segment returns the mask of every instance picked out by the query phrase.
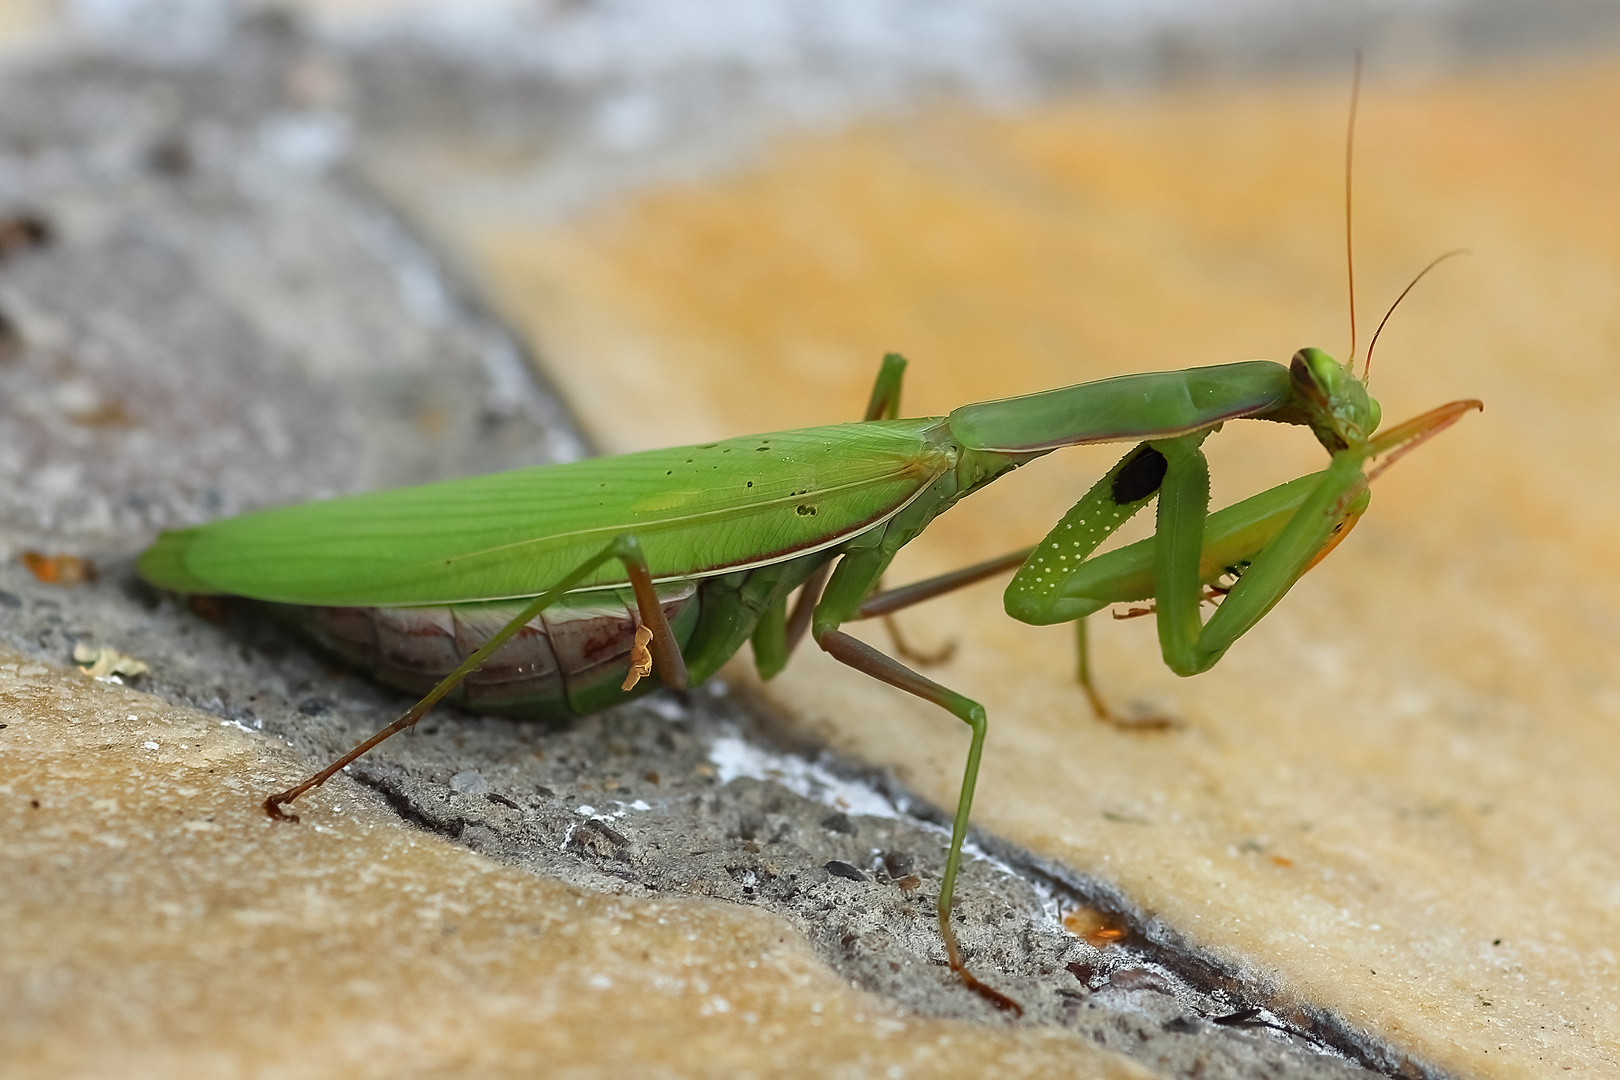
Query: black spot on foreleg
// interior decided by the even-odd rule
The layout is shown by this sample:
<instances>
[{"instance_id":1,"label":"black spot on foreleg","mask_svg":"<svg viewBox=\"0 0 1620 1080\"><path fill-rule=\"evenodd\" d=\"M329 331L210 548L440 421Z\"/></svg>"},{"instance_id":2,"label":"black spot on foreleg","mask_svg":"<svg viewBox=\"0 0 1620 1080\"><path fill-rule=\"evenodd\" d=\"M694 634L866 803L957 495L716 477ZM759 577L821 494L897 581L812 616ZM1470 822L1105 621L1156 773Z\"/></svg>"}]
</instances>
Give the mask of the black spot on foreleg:
<instances>
[{"instance_id":1,"label":"black spot on foreleg","mask_svg":"<svg viewBox=\"0 0 1620 1080\"><path fill-rule=\"evenodd\" d=\"M1137 502L1153 494L1159 490L1167 470L1167 461L1161 453L1149 446L1143 445L1120 467L1113 480L1111 495L1116 505L1125 505Z\"/></svg>"}]
</instances>

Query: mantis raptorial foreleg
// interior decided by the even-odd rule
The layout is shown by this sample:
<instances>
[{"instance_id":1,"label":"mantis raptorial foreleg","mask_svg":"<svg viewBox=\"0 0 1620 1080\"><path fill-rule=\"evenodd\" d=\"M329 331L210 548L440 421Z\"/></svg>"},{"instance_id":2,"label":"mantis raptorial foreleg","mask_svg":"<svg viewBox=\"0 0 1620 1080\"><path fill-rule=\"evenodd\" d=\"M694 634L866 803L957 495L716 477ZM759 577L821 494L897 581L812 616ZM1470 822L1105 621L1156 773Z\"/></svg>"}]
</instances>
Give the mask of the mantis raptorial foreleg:
<instances>
[{"instance_id":1,"label":"mantis raptorial foreleg","mask_svg":"<svg viewBox=\"0 0 1620 1080\"><path fill-rule=\"evenodd\" d=\"M306 792L325 783L340 770L389 737L415 725L423 715L481 665L524 626L554 604L602 564L616 558L624 565L636 601L642 630L651 630L650 642L638 631L637 646L649 650L652 663L665 683L679 689L687 685L687 666L660 604L641 546L634 536L623 535L613 539L597 554L587 559L524 608L403 715L300 784L266 799L262 806L273 818L297 821L297 816L286 813L281 808Z\"/></svg>"},{"instance_id":2,"label":"mantis raptorial foreleg","mask_svg":"<svg viewBox=\"0 0 1620 1080\"><path fill-rule=\"evenodd\" d=\"M962 569L867 597L857 611L856 618L878 617L1022 566L1009 589L1007 609L1015 618L1038 624L1074 619L1077 627L1078 680L1098 719L1123 730L1167 730L1176 724L1161 716L1132 717L1119 714L1109 707L1091 680L1084 616L1106 606L1106 602L1069 609L1055 594L1056 585L1156 494L1170 464L1164 452L1145 442L1124 456L1065 516L1042 543ZM1197 445L1211 433L1207 430L1165 441L1175 455L1184 444L1201 460ZM1062 612L1059 618L1048 618L1055 609ZM1207 511L1207 466L1204 503Z\"/></svg>"},{"instance_id":3,"label":"mantis raptorial foreleg","mask_svg":"<svg viewBox=\"0 0 1620 1080\"><path fill-rule=\"evenodd\" d=\"M1212 515L1209 511L1209 473L1201 445L1214 428L1141 444L1088 492L1035 549L1008 586L1005 609L1014 617L1036 625L1075 621L1078 681L1099 718L1124 729L1163 730L1176 725L1165 717L1127 718L1112 712L1092 682L1085 618L1113 602L1152 599L1157 615L1161 650L1168 667L1184 676L1207 670L1287 589L1350 514L1341 512L1335 520L1312 505L1314 492L1328 488L1351 495L1360 475L1358 458L1353 465L1354 479L1328 471L1284 484ZM1158 499L1155 535L1137 545L1093 560L1094 549L1156 495ZM1225 572L1241 572L1240 580L1206 626L1199 617L1208 582ZM1126 564L1125 553L1138 554L1134 564ZM1151 562L1140 557L1143 546L1151 552ZM1265 581L1269 588L1255 589L1254 580ZM1235 597L1244 601L1227 613Z\"/></svg>"},{"instance_id":4,"label":"mantis raptorial foreleg","mask_svg":"<svg viewBox=\"0 0 1620 1080\"><path fill-rule=\"evenodd\" d=\"M1163 716L1132 717L1114 712L1096 689L1091 675L1085 617L1115 601L1156 598L1162 650L1169 665L1183 675L1207 669L1252 621L1228 639L1236 620L1227 618L1206 631L1198 617L1207 579L1227 568L1221 559L1245 563L1252 553L1270 551L1287 538L1270 561L1286 562L1296 550L1320 551L1328 537L1295 525L1291 535L1284 523L1297 519L1308 485L1318 488L1328 480L1326 472L1283 485L1210 516L1208 468L1200 446L1214 429L1205 429L1175 438L1142 443L1126 455L1085 494L1039 545L948 574L870 596L859 607L856 618L880 616L1019 566L1007 591L1006 608L1013 617L1037 625L1073 620L1076 624L1077 678L1097 718L1118 728L1137 731L1167 730L1176 722ZM1097 547L1157 495L1159 499L1157 531L1149 542L1154 554L1146 575L1107 562L1113 573L1101 579L1115 589L1092 592L1076 583L1096 580L1083 569L1100 565L1090 558Z\"/></svg>"},{"instance_id":5,"label":"mantis raptorial foreleg","mask_svg":"<svg viewBox=\"0 0 1620 1080\"><path fill-rule=\"evenodd\" d=\"M1037 625L1076 620L1079 624L1081 681L1091 695L1085 658L1084 617L1112 603L1151 600L1157 616L1161 648L1167 667L1184 676L1212 668L1227 648L1263 618L1297 580L1346 536L1370 502L1369 482L1394 460L1480 406L1476 401L1458 401L1423 414L1357 447L1336 452L1326 470L1292 480L1211 514L1208 510L1208 471L1199 444L1208 431L1143 444L1071 510L1012 579L1005 598L1009 615ZM1139 490L1120 491L1112 476L1124 477L1145 452L1164 462L1156 483L1159 501L1154 537L1091 559L1093 548L1144 503ZM1199 616L1211 585L1225 576L1237 577L1230 589L1216 589L1222 601L1206 623ZM1370 475L1363 473L1367 461L1380 456L1385 460Z\"/></svg>"},{"instance_id":6,"label":"mantis raptorial foreleg","mask_svg":"<svg viewBox=\"0 0 1620 1080\"><path fill-rule=\"evenodd\" d=\"M1259 622L1306 571L1342 540L1369 504L1369 483L1398 458L1457 421L1465 412L1483 407L1475 400L1452 402L1406 422L1368 441L1362 448L1336 452L1327 469L1315 476L1315 483L1280 530L1248 561L1239 579L1207 622L1199 628L1199 581L1181 582L1180 592L1157 591L1160 633L1166 663L1181 676L1209 670L1231 644ZM1363 471L1368 460L1380 457L1384 459L1369 475Z\"/></svg>"}]
</instances>

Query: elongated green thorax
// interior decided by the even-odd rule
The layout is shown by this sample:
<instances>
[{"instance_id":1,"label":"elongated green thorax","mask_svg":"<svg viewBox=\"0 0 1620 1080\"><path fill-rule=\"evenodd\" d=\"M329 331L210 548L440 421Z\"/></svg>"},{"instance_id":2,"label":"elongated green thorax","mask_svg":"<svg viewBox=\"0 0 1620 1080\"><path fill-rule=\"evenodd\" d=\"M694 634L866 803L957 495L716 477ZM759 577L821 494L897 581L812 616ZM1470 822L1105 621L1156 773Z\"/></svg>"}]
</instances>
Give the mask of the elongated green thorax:
<instances>
[{"instance_id":1,"label":"elongated green thorax","mask_svg":"<svg viewBox=\"0 0 1620 1080\"><path fill-rule=\"evenodd\" d=\"M1036 454L1067 445L1170 437L1238 418L1263 416L1288 406L1294 391L1289 369L1271 361L1260 360L1168 372L1130 375L1023 396L973 404L954 410L948 418L951 434L964 449Z\"/></svg>"}]
</instances>

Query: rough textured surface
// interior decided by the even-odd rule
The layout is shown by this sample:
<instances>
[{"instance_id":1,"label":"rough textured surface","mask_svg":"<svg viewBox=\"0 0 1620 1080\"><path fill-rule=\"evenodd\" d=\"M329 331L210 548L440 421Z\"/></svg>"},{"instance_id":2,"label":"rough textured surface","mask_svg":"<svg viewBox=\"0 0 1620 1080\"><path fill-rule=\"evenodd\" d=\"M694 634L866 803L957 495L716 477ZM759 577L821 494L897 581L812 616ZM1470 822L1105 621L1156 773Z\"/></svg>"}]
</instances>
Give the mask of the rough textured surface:
<instances>
[{"instance_id":1,"label":"rough textured surface","mask_svg":"<svg viewBox=\"0 0 1620 1080\"><path fill-rule=\"evenodd\" d=\"M373 798L326 797L319 826L286 829L241 809L256 790L301 771L302 758L218 719L0 651L0 912L7 944L0 956L0 1027L8 1076L208 1077L641 1075L1146 1076L1145 1072L1057 1028L978 1031L960 1022L922 1019L848 986L782 921L758 910L701 899L610 896L529 874L405 826Z\"/></svg>"},{"instance_id":2,"label":"rough textured surface","mask_svg":"<svg viewBox=\"0 0 1620 1080\"><path fill-rule=\"evenodd\" d=\"M580 452L559 412L532 388L515 344L463 297L395 217L333 172L347 150L347 121L329 109L330 62L297 38L268 26L243 38L227 65L175 72L91 59L60 61L10 73L0 105L0 213L40 226L35 242L8 244L0 271L0 300L9 341L0 368L0 519L8 548L65 543L129 550L153 530L301 498L541 461Z\"/></svg>"},{"instance_id":3,"label":"rough textured surface","mask_svg":"<svg viewBox=\"0 0 1620 1080\"><path fill-rule=\"evenodd\" d=\"M957 659L932 674L989 706L992 726L975 818L992 832L1115 881L1147 909L1288 995L1324 1004L1429 1062L1472 1075L1612 1074L1620 1069L1620 1009L1613 944L1620 918L1617 704L1614 445L1617 242L1613 147L1596 138L1620 95L1613 63L1562 69L1524 66L1421 84L1371 84L1362 100L1357 197L1362 329L1429 258L1462 244L1476 253L1425 281L1390 322L1373 369L1373 387L1392 422L1453 398L1480 396L1488 406L1387 474L1359 531L1208 675L1180 684L1161 670L1149 621L1097 628L1100 678L1114 696L1173 710L1188 726L1169 737L1129 737L1095 727L1072 685L1068 635L1009 623L992 588L936 603L902 620L923 645L958 639ZM1344 351L1341 159L1345 87L1332 81L1089 101L1003 118L952 113L784 144L736 176L666 188L572 224L518 224L449 195L417 204L440 211L438 230L475 253L506 308L523 320L604 445L625 449L852 417L886 348L909 354L908 414L1119 373L1287 354L1307 343ZM880 763L938 803L957 785L966 735L937 712L806 654L770 690L838 749ZM977 497L919 541L894 579L922 576L1032 542L1111 459L1106 448L1032 466ZM1219 502L1317 466L1321 451L1299 432L1237 423L1210 441Z\"/></svg>"}]
</instances>

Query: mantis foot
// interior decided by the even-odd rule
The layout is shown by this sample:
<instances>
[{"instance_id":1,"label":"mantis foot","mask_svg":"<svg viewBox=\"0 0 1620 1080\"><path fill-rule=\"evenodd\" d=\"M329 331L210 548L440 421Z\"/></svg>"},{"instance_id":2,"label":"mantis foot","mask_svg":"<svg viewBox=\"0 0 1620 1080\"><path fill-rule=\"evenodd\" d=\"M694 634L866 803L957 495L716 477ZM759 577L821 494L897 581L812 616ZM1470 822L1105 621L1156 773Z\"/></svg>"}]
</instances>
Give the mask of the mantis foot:
<instances>
[{"instance_id":1,"label":"mantis foot","mask_svg":"<svg viewBox=\"0 0 1620 1080\"><path fill-rule=\"evenodd\" d=\"M949 662L955 655L958 643L953 640L933 651L923 651L911 645L901 631L898 622L893 615L883 615L882 621L891 639L896 654L918 667L931 667Z\"/></svg>"},{"instance_id":2,"label":"mantis foot","mask_svg":"<svg viewBox=\"0 0 1620 1080\"><path fill-rule=\"evenodd\" d=\"M942 894L940 913L940 927L948 964L966 988L984 998L1000 1011L1008 1011L1019 1017L1023 1015L1023 1007L1012 998L996 990L979 980L969 972L949 920L948 909L949 890Z\"/></svg>"},{"instance_id":3,"label":"mantis foot","mask_svg":"<svg viewBox=\"0 0 1620 1080\"><path fill-rule=\"evenodd\" d=\"M1017 1017L1022 1017L1023 1007L1013 999L982 982L968 972L965 967L956 969L956 973L966 987L988 1001L998 1010L1011 1012Z\"/></svg>"},{"instance_id":4,"label":"mantis foot","mask_svg":"<svg viewBox=\"0 0 1620 1080\"><path fill-rule=\"evenodd\" d=\"M1106 713L1098 712L1098 719L1116 730L1129 733L1161 733L1177 730L1185 726L1183 722L1175 717L1154 714L1127 717L1110 712Z\"/></svg>"},{"instance_id":5,"label":"mantis foot","mask_svg":"<svg viewBox=\"0 0 1620 1080\"><path fill-rule=\"evenodd\" d=\"M1088 682L1083 682L1082 687L1098 720L1119 731L1136 734L1169 732L1183 727L1184 723L1175 717L1159 714L1126 716L1113 711Z\"/></svg>"},{"instance_id":6,"label":"mantis foot","mask_svg":"<svg viewBox=\"0 0 1620 1080\"><path fill-rule=\"evenodd\" d=\"M283 810L282 806L291 801L299 792L295 789L269 796L263 803L262 807L267 815L273 820L296 823L301 820L298 815Z\"/></svg>"}]
</instances>

